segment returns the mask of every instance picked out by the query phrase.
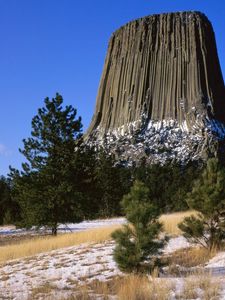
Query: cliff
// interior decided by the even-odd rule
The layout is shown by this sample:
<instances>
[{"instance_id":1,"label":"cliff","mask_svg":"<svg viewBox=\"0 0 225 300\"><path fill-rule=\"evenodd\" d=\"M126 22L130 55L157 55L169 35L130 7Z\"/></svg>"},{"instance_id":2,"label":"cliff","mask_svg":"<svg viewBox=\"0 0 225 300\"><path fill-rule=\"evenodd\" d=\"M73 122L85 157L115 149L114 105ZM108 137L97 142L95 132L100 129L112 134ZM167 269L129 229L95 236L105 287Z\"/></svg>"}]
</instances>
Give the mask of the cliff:
<instances>
[{"instance_id":1,"label":"cliff","mask_svg":"<svg viewBox=\"0 0 225 300\"><path fill-rule=\"evenodd\" d=\"M188 144L185 149L189 156L183 160L190 160L193 155L201 156L199 146L199 139L202 148L216 137L220 140L225 136L224 126L225 118L225 89L218 58L214 33L211 24L205 15L199 12L179 12L149 16L130 22L116 31L111 37L98 92L95 111L91 124L86 134L86 140L97 145L104 145L110 151L118 153L118 158L125 160L131 158L138 159L142 156L155 161L154 154L162 157L166 149L166 157L158 160L176 159L180 160L178 151L173 154L168 154L177 143ZM163 146L159 155L158 150L159 146ZM142 147L136 147L142 142ZM155 140L161 140L160 144Z\"/></svg>"}]
</instances>

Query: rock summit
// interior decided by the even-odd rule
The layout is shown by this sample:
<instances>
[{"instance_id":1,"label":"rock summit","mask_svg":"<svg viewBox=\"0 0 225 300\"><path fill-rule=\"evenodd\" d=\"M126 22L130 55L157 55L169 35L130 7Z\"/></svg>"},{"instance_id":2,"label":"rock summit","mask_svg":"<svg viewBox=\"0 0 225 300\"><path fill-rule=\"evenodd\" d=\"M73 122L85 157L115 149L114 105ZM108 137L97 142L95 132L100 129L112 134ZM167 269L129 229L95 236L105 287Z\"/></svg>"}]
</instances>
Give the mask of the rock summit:
<instances>
[{"instance_id":1,"label":"rock summit","mask_svg":"<svg viewBox=\"0 0 225 300\"><path fill-rule=\"evenodd\" d=\"M119 162L130 165L144 159L149 163L165 163L172 160L184 163L195 160L203 159L219 150L225 137L225 89L217 52L215 38L211 23L203 13L190 11L186 12L169 13L149 16L130 22L113 33L110 39L96 102L96 106L94 116L85 137L85 142L97 147L103 146L110 153L114 153Z\"/></svg>"}]
</instances>

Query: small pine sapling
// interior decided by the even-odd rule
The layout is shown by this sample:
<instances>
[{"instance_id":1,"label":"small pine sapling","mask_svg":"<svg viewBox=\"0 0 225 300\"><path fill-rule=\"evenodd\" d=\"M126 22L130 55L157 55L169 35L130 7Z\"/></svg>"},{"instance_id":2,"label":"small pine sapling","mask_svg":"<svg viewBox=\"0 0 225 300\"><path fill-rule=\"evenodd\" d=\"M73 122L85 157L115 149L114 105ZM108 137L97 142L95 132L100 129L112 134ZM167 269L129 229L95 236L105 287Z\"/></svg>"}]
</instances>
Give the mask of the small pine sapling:
<instances>
[{"instance_id":1,"label":"small pine sapling","mask_svg":"<svg viewBox=\"0 0 225 300\"><path fill-rule=\"evenodd\" d=\"M159 211L156 206L151 203L148 198L149 190L141 181L136 181L131 189L129 194L125 195L121 203L129 224L124 225L123 228L115 231L112 236L116 243L116 246L113 255L116 262L121 271L126 272L132 272L139 273L152 270L159 262L156 256L159 254L165 243L166 239L164 238L159 239L159 235L162 230L162 224L158 221Z\"/></svg>"},{"instance_id":2,"label":"small pine sapling","mask_svg":"<svg viewBox=\"0 0 225 300\"><path fill-rule=\"evenodd\" d=\"M194 182L194 185L191 193L189 193L187 201L190 208L195 210L199 213L186 218L177 226L183 231L183 235L191 242L199 244L211 250L215 248L220 248L225 238L225 169L219 165L218 159L213 158L208 161L206 168L198 180Z\"/></svg>"}]
</instances>

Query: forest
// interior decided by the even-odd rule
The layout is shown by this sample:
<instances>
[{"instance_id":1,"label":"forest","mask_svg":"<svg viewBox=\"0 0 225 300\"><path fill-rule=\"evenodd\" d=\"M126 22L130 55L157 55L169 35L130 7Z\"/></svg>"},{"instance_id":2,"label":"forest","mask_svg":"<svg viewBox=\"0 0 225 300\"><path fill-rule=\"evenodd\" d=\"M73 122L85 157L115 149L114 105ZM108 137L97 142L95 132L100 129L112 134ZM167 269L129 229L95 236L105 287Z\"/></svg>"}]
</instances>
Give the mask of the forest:
<instances>
[{"instance_id":1,"label":"forest","mask_svg":"<svg viewBox=\"0 0 225 300\"><path fill-rule=\"evenodd\" d=\"M76 109L71 106L63 107L63 97L57 93L54 99L45 98L43 107L38 109L38 113L32 120L31 136L23 140L24 149L18 149L24 155L24 162L20 171L10 166L8 177L0 176L0 224L16 224L16 226L29 228L33 226L47 226L51 228L53 234L57 234L57 227L60 223L77 222L85 219L104 218L123 215L124 213L120 203L124 195L128 193L136 179L142 181L148 189L148 197L159 209L163 213L186 210L188 206L186 196L191 190L194 182L202 172L204 164L190 163L184 166L177 163L171 162L164 165L147 165L143 162L139 165L127 168L116 163L115 157L106 153L103 148L96 150L83 142L82 121L77 115Z\"/></svg>"}]
</instances>

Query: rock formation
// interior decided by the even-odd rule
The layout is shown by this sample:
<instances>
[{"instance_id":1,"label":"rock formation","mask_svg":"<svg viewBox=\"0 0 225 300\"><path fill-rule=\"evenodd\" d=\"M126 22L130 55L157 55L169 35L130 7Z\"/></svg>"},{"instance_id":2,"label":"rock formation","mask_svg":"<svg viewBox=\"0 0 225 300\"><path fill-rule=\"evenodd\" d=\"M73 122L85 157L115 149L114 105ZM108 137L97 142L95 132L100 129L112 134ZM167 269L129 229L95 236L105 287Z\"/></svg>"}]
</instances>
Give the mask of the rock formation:
<instances>
[{"instance_id":1,"label":"rock formation","mask_svg":"<svg viewBox=\"0 0 225 300\"><path fill-rule=\"evenodd\" d=\"M155 15L132 21L119 29L111 36L97 98L95 113L85 138L87 142L95 146L102 145L110 152L117 154L119 160L130 163L137 161L144 157L148 162L159 162L163 163L170 159L186 162L190 160L202 158L208 152L213 150L214 145L225 137L225 89L218 58L214 34L211 24L205 15L199 12L181 12Z\"/></svg>"}]
</instances>

